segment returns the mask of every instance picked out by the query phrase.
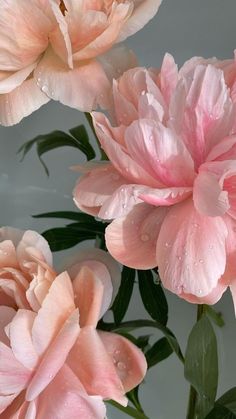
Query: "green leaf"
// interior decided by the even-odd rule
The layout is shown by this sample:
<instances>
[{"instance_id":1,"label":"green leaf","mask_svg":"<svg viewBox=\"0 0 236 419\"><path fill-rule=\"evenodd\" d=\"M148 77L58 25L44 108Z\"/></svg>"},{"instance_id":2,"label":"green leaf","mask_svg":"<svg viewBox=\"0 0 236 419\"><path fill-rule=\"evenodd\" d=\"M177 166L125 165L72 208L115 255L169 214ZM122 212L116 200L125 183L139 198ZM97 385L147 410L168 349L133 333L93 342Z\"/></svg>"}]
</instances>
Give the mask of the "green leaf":
<instances>
[{"instance_id":1,"label":"green leaf","mask_svg":"<svg viewBox=\"0 0 236 419\"><path fill-rule=\"evenodd\" d=\"M216 401L215 405L211 412L207 415L206 419L236 419L236 386L228 391Z\"/></svg>"},{"instance_id":2,"label":"green leaf","mask_svg":"<svg viewBox=\"0 0 236 419\"><path fill-rule=\"evenodd\" d=\"M61 227L63 228L54 228L46 231L42 234L44 237L48 242L50 247L53 252L58 251L64 250L72 247L83 241L87 240L91 240L95 239L96 235L97 234L86 232L80 233L78 230L74 229L75 230L65 227Z\"/></svg>"},{"instance_id":3,"label":"green leaf","mask_svg":"<svg viewBox=\"0 0 236 419\"><path fill-rule=\"evenodd\" d=\"M164 293L160 284L154 282L152 271L149 270L145 271L138 271L138 277L140 294L145 308L151 317L155 320L166 326L168 319L168 306L166 298Z\"/></svg>"},{"instance_id":4,"label":"green leaf","mask_svg":"<svg viewBox=\"0 0 236 419\"><path fill-rule=\"evenodd\" d=\"M130 401L131 401L137 410L143 413L143 410L141 404L139 400L139 396L138 394L139 390L139 386L138 386L133 389L134 390L129 391L126 395L129 400Z\"/></svg>"},{"instance_id":5,"label":"green leaf","mask_svg":"<svg viewBox=\"0 0 236 419\"><path fill-rule=\"evenodd\" d=\"M218 366L217 343L216 337L212 326L206 315L203 315L200 320L196 323L191 332L188 340L185 359L185 377L192 385L196 389L198 396L197 410L199 419L203 419L210 410L213 407L216 395L218 382Z\"/></svg>"},{"instance_id":6,"label":"green leaf","mask_svg":"<svg viewBox=\"0 0 236 419\"><path fill-rule=\"evenodd\" d=\"M111 400L106 403L108 403L115 407L124 413L125 413L131 417L135 418L136 419L148 419L148 417L143 413L129 406L124 407L124 406L121 405L114 401Z\"/></svg>"},{"instance_id":7,"label":"green leaf","mask_svg":"<svg viewBox=\"0 0 236 419\"><path fill-rule=\"evenodd\" d=\"M102 235L102 237L105 233L105 229L107 225L107 224L99 222L93 219L92 221L87 222L83 222L67 224L66 227L74 230L78 230L82 232L84 231L93 233L96 237L96 235Z\"/></svg>"},{"instance_id":8,"label":"green leaf","mask_svg":"<svg viewBox=\"0 0 236 419\"><path fill-rule=\"evenodd\" d=\"M235 415L229 410L223 406L219 405L215 405L215 406L205 418L206 419L236 419L236 415Z\"/></svg>"},{"instance_id":9,"label":"green leaf","mask_svg":"<svg viewBox=\"0 0 236 419\"><path fill-rule=\"evenodd\" d=\"M145 354L148 365L148 369L167 358L173 353L173 350L168 341L165 337L157 341Z\"/></svg>"},{"instance_id":10,"label":"green leaf","mask_svg":"<svg viewBox=\"0 0 236 419\"><path fill-rule=\"evenodd\" d=\"M207 314L214 322L217 326L222 327L225 325L224 318L223 320L222 314L221 312L217 312L212 306L204 305L204 310Z\"/></svg>"},{"instance_id":11,"label":"green leaf","mask_svg":"<svg viewBox=\"0 0 236 419\"><path fill-rule=\"evenodd\" d=\"M37 148L37 152L39 159L43 166L48 176L49 174L48 168L42 158L42 155L54 149L66 146L77 148L85 154L87 160L91 160L95 157L95 153L92 147L89 142L89 138L86 130L84 126L82 125L71 129L70 132L72 136L60 130L56 130L48 134L40 135L29 141L25 143L19 148L18 153L22 153L21 161L22 160L35 144Z\"/></svg>"},{"instance_id":12,"label":"green leaf","mask_svg":"<svg viewBox=\"0 0 236 419\"><path fill-rule=\"evenodd\" d=\"M147 327L151 327L156 328L162 332L167 339L169 344L180 360L182 362L184 362L184 358L181 349L175 336L171 331L171 330L162 324L156 321L149 320L145 320L136 320L124 322L118 326L112 323L107 323L102 320L98 323L98 327L102 330L109 331L113 331L118 333L123 332L128 332L134 330L138 328Z\"/></svg>"},{"instance_id":13,"label":"green leaf","mask_svg":"<svg viewBox=\"0 0 236 419\"><path fill-rule=\"evenodd\" d=\"M132 269L124 266L122 272L121 282L118 293L115 299L111 309L113 311L114 319L115 323L118 325L123 319L127 311L129 305L133 290L135 278L135 270Z\"/></svg>"},{"instance_id":14,"label":"green leaf","mask_svg":"<svg viewBox=\"0 0 236 419\"><path fill-rule=\"evenodd\" d=\"M55 218L62 219L73 220L79 222L87 222L94 221L94 217L84 213L80 213L79 211L74 212L72 211L56 211L54 212L45 213L34 215L33 214L33 218Z\"/></svg>"},{"instance_id":15,"label":"green leaf","mask_svg":"<svg viewBox=\"0 0 236 419\"><path fill-rule=\"evenodd\" d=\"M236 415L236 387L234 387L228 391L222 396L217 400L217 403L222 405L226 407L233 413Z\"/></svg>"}]
</instances>

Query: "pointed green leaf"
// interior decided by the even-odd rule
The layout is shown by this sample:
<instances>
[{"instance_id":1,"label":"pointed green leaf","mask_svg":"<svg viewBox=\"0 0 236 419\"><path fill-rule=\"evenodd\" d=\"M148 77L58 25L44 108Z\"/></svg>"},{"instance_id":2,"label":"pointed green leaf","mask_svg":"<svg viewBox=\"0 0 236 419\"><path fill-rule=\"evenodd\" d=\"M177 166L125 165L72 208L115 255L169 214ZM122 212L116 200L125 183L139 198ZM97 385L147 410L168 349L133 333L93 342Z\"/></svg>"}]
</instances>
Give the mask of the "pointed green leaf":
<instances>
[{"instance_id":1,"label":"pointed green leaf","mask_svg":"<svg viewBox=\"0 0 236 419\"><path fill-rule=\"evenodd\" d=\"M135 270L132 269L124 266L122 272L121 282L118 293L115 299L111 309L112 309L114 317L114 320L117 325L122 321L127 311L129 305L133 290L135 277Z\"/></svg>"},{"instance_id":2,"label":"pointed green leaf","mask_svg":"<svg viewBox=\"0 0 236 419\"><path fill-rule=\"evenodd\" d=\"M218 366L217 343L216 337L212 326L206 315L203 315L200 320L196 323L191 332L188 341L185 359L185 377L192 385L196 389L198 396L197 410L199 419L203 419L206 415L213 407L216 395L218 382Z\"/></svg>"},{"instance_id":3,"label":"pointed green leaf","mask_svg":"<svg viewBox=\"0 0 236 419\"><path fill-rule=\"evenodd\" d=\"M91 145L90 146L88 135L84 126L82 125L77 127L70 130L72 136L60 130L56 130L48 134L40 135L29 141L23 144L18 151L18 153L22 153L22 157L21 160L23 160L26 155L31 149L35 144L37 148L37 153L40 160L48 176L49 173L48 169L42 158L42 155L54 149L66 146L77 148L85 154L87 160L91 160L95 157L95 153Z\"/></svg>"},{"instance_id":4,"label":"pointed green leaf","mask_svg":"<svg viewBox=\"0 0 236 419\"><path fill-rule=\"evenodd\" d=\"M44 237L48 242L50 247L53 252L58 251L64 250L72 247L83 241L87 240L91 240L95 239L96 235L96 234L90 232L84 232L82 233L75 229L70 229L66 227L62 227L64 228L54 228L46 231L42 234Z\"/></svg>"},{"instance_id":5,"label":"pointed green leaf","mask_svg":"<svg viewBox=\"0 0 236 419\"><path fill-rule=\"evenodd\" d=\"M94 221L94 217L84 213L80 213L79 211L74 212L72 211L56 211L54 212L45 213L34 215L33 214L33 218L56 218L61 219L74 220L78 222L87 222Z\"/></svg>"},{"instance_id":6,"label":"pointed green leaf","mask_svg":"<svg viewBox=\"0 0 236 419\"><path fill-rule=\"evenodd\" d=\"M236 419L236 386L228 391L216 401L215 405L211 412L207 415L206 419Z\"/></svg>"},{"instance_id":7,"label":"pointed green leaf","mask_svg":"<svg viewBox=\"0 0 236 419\"><path fill-rule=\"evenodd\" d=\"M158 321L164 325L166 325L168 320L168 306L166 298L159 281L154 281L153 273L149 270L145 271L138 271L138 277L140 294L145 308L149 314L154 320Z\"/></svg>"},{"instance_id":8,"label":"pointed green leaf","mask_svg":"<svg viewBox=\"0 0 236 419\"><path fill-rule=\"evenodd\" d=\"M167 338L164 337L157 341L145 354L147 360L148 366L148 368L150 368L169 357L173 352L173 350L170 345L167 339Z\"/></svg>"}]
</instances>

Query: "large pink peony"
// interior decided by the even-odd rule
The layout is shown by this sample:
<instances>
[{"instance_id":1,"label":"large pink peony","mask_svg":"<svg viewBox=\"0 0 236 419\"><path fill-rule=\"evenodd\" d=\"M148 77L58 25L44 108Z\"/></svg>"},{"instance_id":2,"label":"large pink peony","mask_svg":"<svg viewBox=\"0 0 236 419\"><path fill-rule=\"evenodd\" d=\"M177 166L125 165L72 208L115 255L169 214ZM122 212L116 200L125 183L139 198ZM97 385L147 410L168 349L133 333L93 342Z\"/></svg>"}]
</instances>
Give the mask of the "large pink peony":
<instances>
[{"instance_id":1,"label":"large pink peony","mask_svg":"<svg viewBox=\"0 0 236 419\"><path fill-rule=\"evenodd\" d=\"M58 100L62 103L83 111L90 111L99 105L103 107L108 105L108 91L110 84L106 73L101 63L97 58L104 54L116 43L135 33L147 23L155 14L162 0L130 0L126 1L98 0L1 0L0 9L0 124L7 125L15 124L51 99ZM118 48L116 60L120 61L120 70L131 65L132 55ZM109 61L115 57L111 56L103 58L105 67L115 71Z\"/></svg>"},{"instance_id":2,"label":"large pink peony","mask_svg":"<svg viewBox=\"0 0 236 419\"><path fill-rule=\"evenodd\" d=\"M171 55L165 55L161 70L138 68L127 71L113 86L114 109L113 126L102 113L93 113L94 125L101 144L111 162L84 169L86 173L78 182L74 192L75 202L79 208L104 219L114 219L106 230L106 243L111 254L119 261L128 266L140 269L148 269L157 266L164 286L189 302L215 304L229 285L236 305L236 114L234 102L235 96L235 65L233 61L225 62L195 58L187 62L179 72Z\"/></svg>"},{"instance_id":3,"label":"large pink peony","mask_svg":"<svg viewBox=\"0 0 236 419\"><path fill-rule=\"evenodd\" d=\"M13 298L8 299L11 287L3 286L7 293L5 296L6 304L4 304L4 294L1 295L0 316L0 419L28 418L33 419L56 418L75 419L104 419L106 411L103 399L113 399L126 406L125 393L140 383L146 373L146 364L145 357L139 349L126 339L113 333L96 331L97 322L109 307L112 298L113 284L117 287L120 274L117 264L103 251L96 250L83 252L75 259L66 272L57 275L49 275L46 262L42 262L43 255L50 259L50 252L43 238L33 232L19 233L17 246L12 243L13 233L16 244L17 230L3 229L6 240L1 242L1 264L6 274L15 269L14 276L11 272L11 282L15 285ZM28 291L23 305L23 293L21 288L17 287L20 279L26 289L31 290L30 298ZM15 300L15 308L8 304ZM12 267L15 254L15 268ZM31 307L34 300L35 308ZM25 285L29 280L29 287Z\"/></svg>"}]
</instances>

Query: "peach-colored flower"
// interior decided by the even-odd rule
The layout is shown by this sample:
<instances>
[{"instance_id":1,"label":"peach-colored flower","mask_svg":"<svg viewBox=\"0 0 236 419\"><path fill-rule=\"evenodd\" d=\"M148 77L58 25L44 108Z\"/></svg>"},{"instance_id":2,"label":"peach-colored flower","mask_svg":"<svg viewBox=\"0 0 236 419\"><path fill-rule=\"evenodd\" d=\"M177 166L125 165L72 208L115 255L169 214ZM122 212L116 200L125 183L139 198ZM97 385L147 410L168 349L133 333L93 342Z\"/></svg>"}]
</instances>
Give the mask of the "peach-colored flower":
<instances>
[{"instance_id":1,"label":"peach-colored flower","mask_svg":"<svg viewBox=\"0 0 236 419\"><path fill-rule=\"evenodd\" d=\"M116 334L96 331L96 327L99 319L109 307L112 296L112 284L119 281L120 273L118 265L103 251L95 250L85 252L76 259L68 269L70 276L66 271L55 277L47 288L47 292L40 301L40 308L36 310L21 308L17 309L4 305L0 305L0 419L15 419L22 417L33 419L58 418L104 419L106 410L102 399L113 399L125 405L127 401L124 394L141 382L146 372L146 361L141 351L126 339ZM25 246L24 252L29 252Z\"/></svg>"},{"instance_id":2,"label":"peach-colored flower","mask_svg":"<svg viewBox=\"0 0 236 419\"><path fill-rule=\"evenodd\" d=\"M138 269L147 269L157 266L164 286L188 301L193 302L213 304L219 299L229 285L236 305L236 223L235 201L236 145L236 112L231 90L227 88L226 79L229 86L230 63L195 58L187 62L179 72L173 58L166 54L161 70L138 68L127 71L113 86L115 126L101 113L93 113L94 125L100 141L111 162L92 168L84 169L88 171L79 181L74 192L75 202L81 209L104 219L114 219L106 230L106 242L111 255L124 264Z\"/></svg>"},{"instance_id":3,"label":"peach-colored flower","mask_svg":"<svg viewBox=\"0 0 236 419\"><path fill-rule=\"evenodd\" d=\"M108 92L110 83L101 63L97 58L103 55L116 43L135 33L151 19L158 10L161 0L138 0L120 1L92 0L1 0L0 8L0 124L9 125L15 124L51 99L59 100L63 104L85 111L95 109L97 105L108 106ZM117 53L120 59L120 71L132 65L133 55L118 49ZM105 63L113 58L107 56L102 59Z\"/></svg>"},{"instance_id":4,"label":"peach-colored flower","mask_svg":"<svg viewBox=\"0 0 236 419\"><path fill-rule=\"evenodd\" d=\"M43 237L34 231L23 231L9 227L4 227L0 229L0 303L15 308L38 310L52 282L56 275L52 267L52 255L47 242Z\"/></svg>"}]
</instances>

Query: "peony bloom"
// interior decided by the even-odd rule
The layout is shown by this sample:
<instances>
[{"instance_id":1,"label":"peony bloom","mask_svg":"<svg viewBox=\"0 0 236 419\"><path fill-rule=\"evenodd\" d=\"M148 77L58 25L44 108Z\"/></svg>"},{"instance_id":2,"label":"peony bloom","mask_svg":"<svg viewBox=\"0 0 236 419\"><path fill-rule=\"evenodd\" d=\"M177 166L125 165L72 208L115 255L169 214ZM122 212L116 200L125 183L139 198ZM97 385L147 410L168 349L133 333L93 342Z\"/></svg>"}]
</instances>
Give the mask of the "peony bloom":
<instances>
[{"instance_id":1,"label":"peony bloom","mask_svg":"<svg viewBox=\"0 0 236 419\"><path fill-rule=\"evenodd\" d=\"M86 172L78 182L74 191L74 199L77 206L87 212L112 221L106 230L106 244L112 256L125 265L139 269L147 269L158 266L161 279L165 287L190 302L215 304L229 285L236 305L236 114L231 91L226 84L226 77L230 72L224 68L230 63L195 58L186 63L179 72L172 56L166 55L160 70L139 68L127 71L113 86L114 110L114 125L101 113L93 113L95 128L101 144L111 162L85 169Z\"/></svg>"},{"instance_id":2,"label":"peony bloom","mask_svg":"<svg viewBox=\"0 0 236 419\"><path fill-rule=\"evenodd\" d=\"M108 105L108 90L110 85L107 74L98 58L108 51L114 44L123 40L143 27L155 14L162 0L101 1L97 0L2 0L0 6L0 123L4 125L13 125L52 99L58 100L64 104L85 111L90 111L99 105L103 107ZM120 61L120 71L132 65L133 61L133 55L118 49L117 54ZM107 67L106 63L114 57L103 57L104 66Z\"/></svg>"},{"instance_id":3,"label":"peony bloom","mask_svg":"<svg viewBox=\"0 0 236 419\"><path fill-rule=\"evenodd\" d=\"M43 237L34 231L23 231L9 227L4 227L0 229L0 303L13 308L28 309L38 310L50 286L56 275L52 267L52 255L47 242Z\"/></svg>"},{"instance_id":4,"label":"peony bloom","mask_svg":"<svg viewBox=\"0 0 236 419\"><path fill-rule=\"evenodd\" d=\"M15 419L22 417L42 419L46 418L85 419L104 419L106 411L103 399L113 399L125 405L127 401L125 393L140 383L146 373L146 361L141 351L125 338L115 334L96 330L97 322L110 305L114 283L118 282L120 274L117 264L104 251L95 250L83 252L68 269L69 274L64 272L57 276L50 282L46 280L47 293L41 278L38 287L34 286L35 296L39 296L39 309L11 307L2 303L0 307L0 419ZM9 241L4 241L4 251L10 250ZM23 252L28 252L26 245Z\"/></svg>"}]
</instances>

